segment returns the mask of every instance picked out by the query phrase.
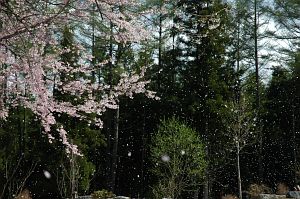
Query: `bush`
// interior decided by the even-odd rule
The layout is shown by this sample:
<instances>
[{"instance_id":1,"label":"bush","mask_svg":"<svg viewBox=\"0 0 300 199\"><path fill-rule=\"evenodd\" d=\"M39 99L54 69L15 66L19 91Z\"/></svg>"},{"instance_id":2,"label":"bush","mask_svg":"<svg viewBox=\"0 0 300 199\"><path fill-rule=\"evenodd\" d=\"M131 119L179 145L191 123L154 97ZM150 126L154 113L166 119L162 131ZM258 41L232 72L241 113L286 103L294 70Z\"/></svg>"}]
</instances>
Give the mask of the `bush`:
<instances>
[{"instance_id":1,"label":"bush","mask_svg":"<svg viewBox=\"0 0 300 199\"><path fill-rule=\"evenodd\" d=\"M154 164L153 173L157 177L158 181L157 185L153 188L153 193L155 198L164 198L162 197L176 198L183 195L183 194L187 189L191 193L199 188L204 175L204 171L206 166L204 146L201 141L195 130L178 121L174 118L166 121L161 121L158 131L152 140L151 153L152 163Z\"/></svg>"},{"instance_id":2,"label":"bush","mask_svg":"<svg viewBox=\"0 0 300 199\"><path fill-rule=\"evenodd\" d=\"M278 183L277 186L276 194L281 195L286 195L289 190L289 188L286 184L282 183Z\"/></svg>"},{"instance_id":3,"label":"bush","mask_svg":"<svg viewBox=\"0 0 300 199\"><path fill-rule=\"evenodd\" d=\"M32 199L31 195L29 190L25 189L20 193L19 193L17 197L14 199Z\"/></svg>"},{"instance_id":4,"label":"bush","mask_svg":"<svg viewBox=\"0 0 300 199\"><path fill-rule=\"evenodd\" d=\"M225 196L222 196L222 199L238 199L238 197L234 195L230 194L229 194Z\"/></svg>"},{"instance_id":5,"label":"bush","mask_svg":"<svg viewBox=\"0 0 300 199\"><path fill-rule=\"evenodd\" d=\"M259 199L259 195L264 193L269 194L272 192L270 188L267 186L263 184L259 185L260 184L251 184L248 191L251 199Z\"/></svg>"},{"instance_id":6,"label":"bush","mask_svg":"<svg viewBox=\"0 0 300 199\"><path fill-rule=\"evenodd\" d=\"M116 195L111 192L104 189L103 190L97 191L95 191L91 194L92 198L93 199L108 199L116 197Z\"/></svg>"}]
</instances>

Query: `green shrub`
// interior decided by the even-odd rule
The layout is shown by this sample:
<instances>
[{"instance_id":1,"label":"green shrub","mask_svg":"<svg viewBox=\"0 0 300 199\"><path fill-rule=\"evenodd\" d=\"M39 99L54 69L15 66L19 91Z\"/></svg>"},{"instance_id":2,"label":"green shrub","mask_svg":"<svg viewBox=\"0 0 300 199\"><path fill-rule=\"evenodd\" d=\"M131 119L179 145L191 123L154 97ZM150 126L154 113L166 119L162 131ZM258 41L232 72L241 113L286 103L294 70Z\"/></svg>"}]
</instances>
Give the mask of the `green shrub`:
<instances>
[{"instance_id":1,"label":"green shrub","mask_svg":"<svg viewBox=\"0 0 300 199\"><path fill-rule=\"evenodd\" d=\"M162 121L156 134L153 138L151 148L151 159L154 167L152 171L157 178L157 183L153 188L153 197L158 198L169 197L174 199L185 194L190 194L193 192L198 190L203 178L206 165L204 145L195 130L180 122L177 119L173 118L169 120Z\"/></svg>"}]
</instances>

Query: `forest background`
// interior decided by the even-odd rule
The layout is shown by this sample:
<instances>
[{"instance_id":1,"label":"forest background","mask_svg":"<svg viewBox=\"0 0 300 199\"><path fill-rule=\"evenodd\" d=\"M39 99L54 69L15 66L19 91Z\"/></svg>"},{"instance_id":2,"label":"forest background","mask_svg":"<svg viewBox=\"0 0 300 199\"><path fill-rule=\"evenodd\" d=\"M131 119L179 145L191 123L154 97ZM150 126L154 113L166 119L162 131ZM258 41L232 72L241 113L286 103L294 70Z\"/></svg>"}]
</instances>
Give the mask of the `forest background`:
<instances>
[{"instance_id":1,"label":"forest background","mask_svg":"<svg viewBox=\"0 0 300 199\"><path fill-rule=\"evenodd\" d=\"M59 198L72 197L75 191L82 196L104 188L117 194L139 198L148 197L153 198L153 191L162 178L154 172L158 162L171 161L168 153L161 154L162 159L153 159L154 139L162 127L165 121L171 121L171 126L177 129L178 122L186 128L193 128L184 132L196 132L205 153L204 162L199 184L194 184L179 194L178 198L216 198L228 193L241 196L253 184L266 185L275 191L278 183L283 183L291 188L300 181L299 149L300 137L300 52L300 2L296 0L234 0L227 2L220 0L150 0L137 2L133 1L90 1L86 4L75 1L31 1L5 1L0 1L1 16L0 21L0 97L1 120L0 131L0 198L12 198L25 189L31 190L33 198ZM184 155L186 148L179 148L177 152Z\"/></svg>"}]
</instances>

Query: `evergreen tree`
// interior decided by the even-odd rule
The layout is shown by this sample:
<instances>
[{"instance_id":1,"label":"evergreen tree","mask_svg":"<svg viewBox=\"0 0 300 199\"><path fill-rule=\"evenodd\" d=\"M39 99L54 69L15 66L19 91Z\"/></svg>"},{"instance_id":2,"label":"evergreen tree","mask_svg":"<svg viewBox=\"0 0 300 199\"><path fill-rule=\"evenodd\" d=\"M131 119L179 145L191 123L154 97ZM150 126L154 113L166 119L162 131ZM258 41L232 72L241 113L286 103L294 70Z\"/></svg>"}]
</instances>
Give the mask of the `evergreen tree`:
<instances>
[{"instance_id":1,"label":"evergreen tree","mask_svg":"<svg viewBox=\"0 0 300 199\"><path fill-rule=\"evenodd\" d=\"M284 182L291 186L292 186L298 182L299 178L296 173L299 155L297 151L299 147L297 143L299 143L299 137L296 132L299 130L299 93L299 75L296 71L299 66L297 58L293 63L291 72L285 69L279 68L275 68L273 72L271 81L267 90L267 97L265 121L266 143L270 143L267 146L267 155L266 164L269 171L274 170L279 172L267 172L267 179L270 179L270 183L275 181L278 182ZM292 162L288 166L286 162ZM276 164L271 164L271 162L276 162Z\"/></svg>"}]
</instances>

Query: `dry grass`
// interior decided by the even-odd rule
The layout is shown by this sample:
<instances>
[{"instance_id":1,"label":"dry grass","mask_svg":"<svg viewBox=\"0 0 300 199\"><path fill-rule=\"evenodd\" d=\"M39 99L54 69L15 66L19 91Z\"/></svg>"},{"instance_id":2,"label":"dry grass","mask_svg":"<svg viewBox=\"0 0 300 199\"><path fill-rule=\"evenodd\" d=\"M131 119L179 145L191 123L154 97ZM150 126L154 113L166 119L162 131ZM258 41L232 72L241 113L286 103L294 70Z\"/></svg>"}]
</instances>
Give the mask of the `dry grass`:
<instances>
[{"instance_id":1,"label":"dry grass","mask_svg":"<svg viewBox=\"0 0 300 199\"><path fill-rule=\"evenodd\" d=\"M281 195L286 195L289 190L289 188L286 184L282 183L278 183L277 185L276 194Z\"/></svg>"},{"instance_id":2,"label":"dry grass","mask_svg":"<svg viewBox=\"0 0 300 199\"><path fill-rule=\"evenodd\" d=\"M32 199L31 195L29 190L25 189L20 193L19 193L17 197L14 199Z\"/></svg>"},{"instance_id":3,"label":"dry grass","mask_svg":"<svg viewBox=\"0 0 300 199\"><path fill-rule=\"evenodd\" d=\"M238 199L238 197L234 195L230 194L229 194L225 196L222 196L222 199Z\"/></svg>"},{"instance_id":4,"label":"dry grass","mask_svg":"<svg viewBox=\"0 0 300 199\"><path fill-rule=\"evenodd\" d=\"M259 194L264 194L262 193L268 194L272 192L270 188L263 184L259 185L260 184L251 184L248 191L249 194L251 199L259 199Z\"/></svg>"}]
</instances>

